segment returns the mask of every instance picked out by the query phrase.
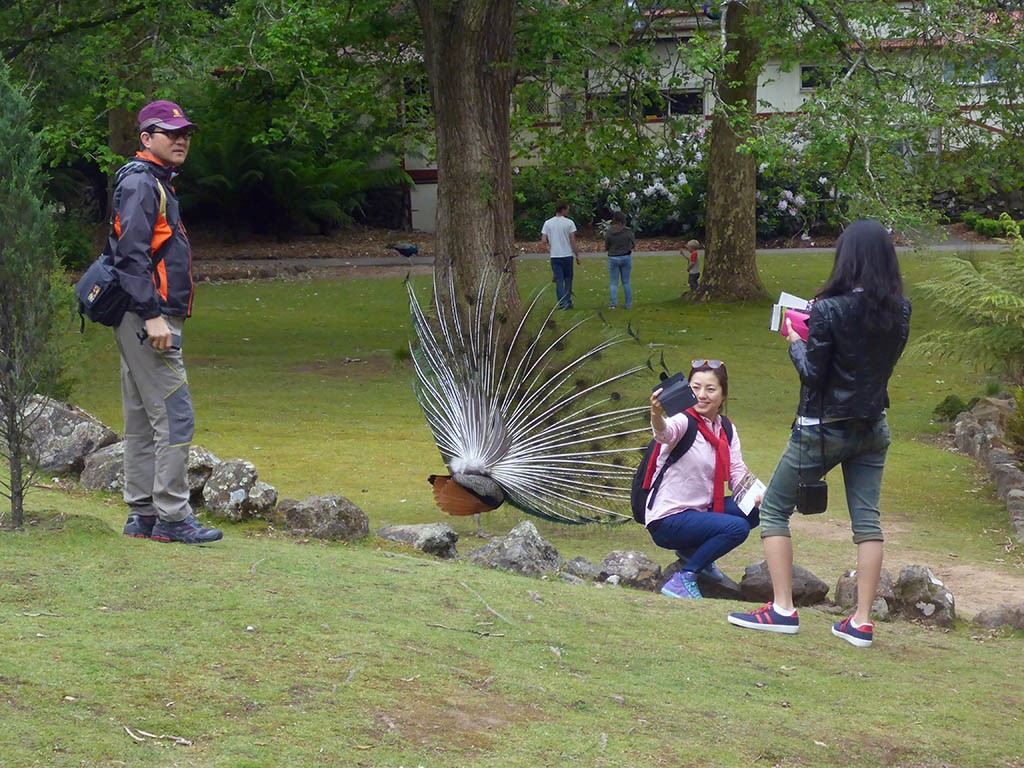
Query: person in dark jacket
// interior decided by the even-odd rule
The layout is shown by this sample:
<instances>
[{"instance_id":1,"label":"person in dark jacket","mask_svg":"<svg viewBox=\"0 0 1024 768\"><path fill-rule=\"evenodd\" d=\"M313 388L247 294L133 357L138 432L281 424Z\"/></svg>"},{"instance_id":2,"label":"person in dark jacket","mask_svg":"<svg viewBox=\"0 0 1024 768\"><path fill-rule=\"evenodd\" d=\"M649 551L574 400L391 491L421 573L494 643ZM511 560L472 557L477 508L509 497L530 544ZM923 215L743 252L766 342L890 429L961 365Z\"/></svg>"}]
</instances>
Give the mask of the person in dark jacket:
<instances>
[{"instance_id":1,"label":"person in dark jacket","mask_svg":"<svg viewBox=\"0 0 1024 768\"><path fill-rule=\"evenodd\" d=\"M877 221L861 220L850 225L838 240L832 274L811 305L806 343L791 328L787 328L791 358L802 384L793 432L760 504L761 535L775 599L754 613L730 613L729 623L746 628L792 634L800 628L792 597L793 552L788 523L796 505L798 484L817 481L838 464L842 469L857 556L857 606L854 615L833 625L832 633L858 647L869 647L874 640L870 612L880 579L884 539L880 524L879 502L881 483L890 434L884 409L890 405L886 386L909 338L911 302L903 294L903 284L895 250L888 231Z\"/></svg>"},{"instance_id":2,"label":"person in dark jacket","mask_svg":"<svg viewBox=\"0 0 1024 768\"><path fill-rule=\"evenodd\" d=\"M221 540L221 531L203 526L195 517L189 502L190 491L187 476L188 453L194 430L194 413L181 351L185 319L191 315L194 290L190 245L179 215L179 204L170 181L187 156L194 127L178 104L158 100L145 106L138 115L142 150L117 172L113 201L112 231L107 246L123 289L131 296L131 304L113 334L121 356L121 377L124 420L124 497L130 512L122 533L128 536L166 542L203 543Z\"/></svg>"},{"instance_id":3,"label":"person in dark jacket","mask_svg":"<svg viewBox=\"0 0 1024 768\"><path fill-rule=\"evenodd\" d=\"M618 285L621 277L626 309L631 309L632 295L630 279L632 263L631 253L635 245L635 239L633 231L626 224L626 218L622 212L614 212L605 239L605 244L608 255L608 261L610 281L610 309L616 309L618 301Z\"/></svg>"}]
</instances>

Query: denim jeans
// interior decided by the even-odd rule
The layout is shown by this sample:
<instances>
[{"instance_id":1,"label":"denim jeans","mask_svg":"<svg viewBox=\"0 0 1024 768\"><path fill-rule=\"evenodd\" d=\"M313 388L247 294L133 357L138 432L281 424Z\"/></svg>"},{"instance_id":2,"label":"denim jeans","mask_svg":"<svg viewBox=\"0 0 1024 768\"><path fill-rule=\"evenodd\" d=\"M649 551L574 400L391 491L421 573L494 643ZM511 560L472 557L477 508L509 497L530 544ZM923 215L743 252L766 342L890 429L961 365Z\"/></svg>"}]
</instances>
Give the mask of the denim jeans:
<instances>
[{"instance_id":1,"label":"denim jeans","mask_svg":"<svg viewBox=\"0 0 1024 768\"><path fill-rule=\"evenodd\" d=\"M551 258L550 262L554 277L559 308L564 309L572 308L573 257Z\"/></svg>"},{"instance_id":2,"label":"denim jeans","mask_svg":"<svg viewBox=\"0 0 1024 768\"><path fill-rule=\"evenodd\" d=\"M610 284L610 307L617 307L618 285L621 277L624 294L625 305L627 309L631 307L632 297L630 279L632 260L631 253L619 256L609 256L608 261Z\"/></svg>"},{"instance_id":3,"label":"denim jeans","mask_svg":"<svg viewBox=\"0 0 1024 768\"><path fill-rule=\"evenodd\" d=\"M752 527L758 525L758 514L756 508L748 519L731 498L727 497L725 501L725 512L721 513L693 510L687 510L661 519L648 526L648 530L657 546L689 555L686 567L687 571L698 572L737 547L745 541Z\"/></svg>"},{"instance_id":4,"label":"denim jeans","mask_svg":"<svg viewBox=\"0 0 1024 768\"><path fill-rule=\"evenodd\" d=\"M842 467L847 503L851 519L854 543L884 540L880 524L879 502L882 478L887 451L891 438L885 414L876 419L849 419L812 426L795 426L766 491L760 507L762 527L761 536L790 536L789 520L794 511L798 483L816 481L838 464ZM822 452L822 434L824 438L824 456Z\"/></svg>"}]
</instances>

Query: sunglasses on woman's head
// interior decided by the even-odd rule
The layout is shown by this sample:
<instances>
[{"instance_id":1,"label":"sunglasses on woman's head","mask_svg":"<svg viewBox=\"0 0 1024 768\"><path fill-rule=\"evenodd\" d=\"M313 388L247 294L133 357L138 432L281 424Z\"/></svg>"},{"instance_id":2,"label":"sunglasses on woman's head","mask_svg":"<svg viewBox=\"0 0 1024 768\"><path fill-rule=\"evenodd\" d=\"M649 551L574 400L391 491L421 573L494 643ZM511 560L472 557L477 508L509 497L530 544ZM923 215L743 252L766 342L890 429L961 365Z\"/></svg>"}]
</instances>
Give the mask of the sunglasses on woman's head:
<instances>
[{"instance_id":1,"label":"sunglasses on woman's head","mask_svg":"<svg viewBox=\"0 0 1024 768\"><path fill-rule=\"evenodd\" d=\"M704 367L712 369L716 369L724 365L723 361L715 359L696 359L691 361L691 367L695 369Z\"/></svg>"}]
</instances>

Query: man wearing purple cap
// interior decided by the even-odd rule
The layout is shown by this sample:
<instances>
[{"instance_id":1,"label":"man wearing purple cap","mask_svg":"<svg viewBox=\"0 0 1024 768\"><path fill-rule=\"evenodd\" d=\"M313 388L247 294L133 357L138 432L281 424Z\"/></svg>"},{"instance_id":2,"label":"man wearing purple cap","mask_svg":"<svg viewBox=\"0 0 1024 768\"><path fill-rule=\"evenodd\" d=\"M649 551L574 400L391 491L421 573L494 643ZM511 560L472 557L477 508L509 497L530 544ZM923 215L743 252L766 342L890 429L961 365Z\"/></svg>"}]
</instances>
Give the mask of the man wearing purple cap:
<instances>
[{"instance_id":1,"label":"man wearing purple cap","mask_svg":"<svg viewBox=\"0 0 1024 768\"><path fill-rule=\"evenodd\" d=\"M146 105L139 113L141 151L117 172L113 200L112 225L107 247L123 289L131 296L131 304L114 333L121 356L121 378L125 433L124 440L125 500L130 510L123 534L163 542L206 543L222 539L221 531L203 526L195 517L189 502L190 491L187 475L188 453L194 430L194 414L181 349L185 319L190 316L194 290L189 242L179 214L179 204L170 181L187 156L194 127L177 104L161 100Z\"/></svg>"}]
</instances>

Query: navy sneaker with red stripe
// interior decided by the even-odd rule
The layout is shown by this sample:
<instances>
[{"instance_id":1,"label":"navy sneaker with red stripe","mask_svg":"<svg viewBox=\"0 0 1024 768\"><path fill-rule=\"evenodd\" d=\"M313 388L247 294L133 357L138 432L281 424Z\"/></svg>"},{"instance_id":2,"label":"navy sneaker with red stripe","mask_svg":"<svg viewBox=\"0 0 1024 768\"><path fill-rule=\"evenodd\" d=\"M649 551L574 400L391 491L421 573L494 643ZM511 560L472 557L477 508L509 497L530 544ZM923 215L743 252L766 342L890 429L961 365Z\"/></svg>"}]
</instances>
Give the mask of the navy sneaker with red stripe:
<instances>
[{"instance_id":1,"label":"navy sneaker with red stripe","mask_svg":"<svg viewBox=\"0 0 1024 768\"><path fill-rule=\"evenodd\" d=\"M834 635L843 639L855 646L860 647L871 647L873 640L873 624L869 622L858 627L853 627L852 616L833 625L832 632Z\"/></svg>"},{"instance_id":2,"label":"navy sneaker with red stripe","mask_svg":"<svg viewBox=\"0 0 1024 768\"><path fill-rule=\"evenodd\" d=\"M135 538L143 538L147 539L151 538L152 532L157 519L156 515L143 515L136 513L132 513L128 517L123 530L123 535Z\"/></svg>"},{"instance_id":3,"label":"navy sneaker with red stripe","mask_svg":"<svg viewBox=\"0 0 1024 768\"><path fill-rule=\"evenodd\" d=\"M162 520L156 522L151 533L151 540L166 543L176 542L187 544L199 544L210 543L221 540L222 532L218 529L205 527L190 513L183 521L169 522Z\"/></svg>"},{"instance_id":4,"label":"navy sneaker with red stripe","mask_svg":"<svg viewBox=\"0 0 1024 768\"><path fill-rule=\"evenodd\" d=\"M755 630L789 634L796 634L799 630L799 620L796 612L791 616L785 616L777 612L773 607L773 603L769 602L761 608L749 613L731 613L728 617L728 622L734 625Z\"/></svg>"}]
</instances>

